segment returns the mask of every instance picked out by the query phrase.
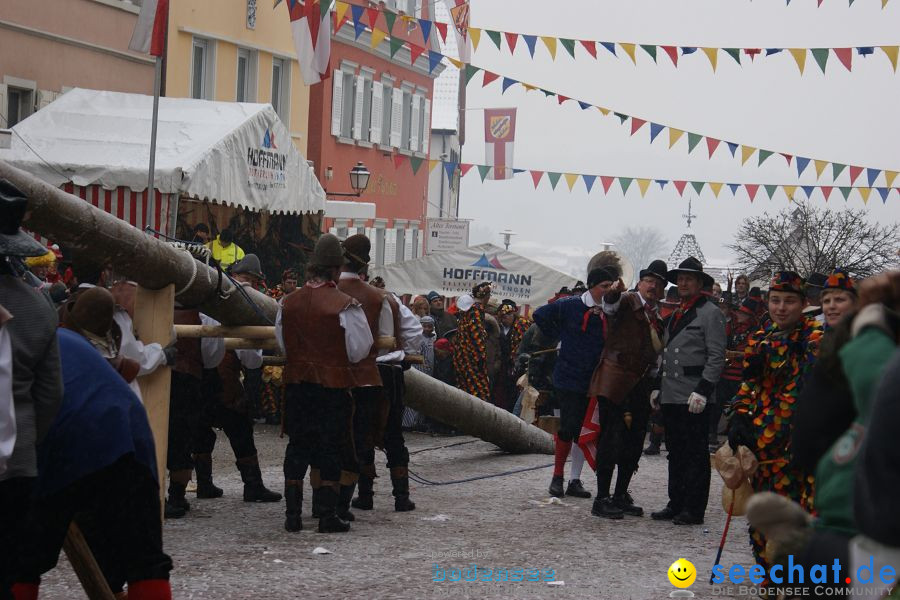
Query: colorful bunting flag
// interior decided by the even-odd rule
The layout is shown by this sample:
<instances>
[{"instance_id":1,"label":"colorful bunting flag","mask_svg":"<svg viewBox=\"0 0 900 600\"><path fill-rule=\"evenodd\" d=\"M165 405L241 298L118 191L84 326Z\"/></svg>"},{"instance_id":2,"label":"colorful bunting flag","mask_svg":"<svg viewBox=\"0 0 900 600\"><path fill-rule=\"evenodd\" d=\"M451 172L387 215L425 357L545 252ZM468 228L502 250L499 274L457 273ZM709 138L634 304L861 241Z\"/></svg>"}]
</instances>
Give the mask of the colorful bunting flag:
<instances>
[{"instance_id":1,"label":"colorful bunting flag","mask_svg":"<svg viewBox=\"0 0 900 600\"><path fill-rule=\"evenodd\" d=\"M555 189L559 180L561 176L561 173L551 172L547 173L549 179L551 183L552 189L556 190Z\"/></svg>"},{"instance_id":2,"label":"colorful bunting flag","mask_svg":"<svg viewBox=\"0 0 900 600\"><path fill-rule=\"evenodd\" d=\"M805 64L806 56L806 48L794 48L789 50L790 54L792 55L799 69L801 76L803 73Z\"/></svg>"},{"instance_id":3,"label":"colorful bunting flag","mask_svg":"<svg viewBox=\"0 0 900 600\"><path fill-rule=\"evenodd\" d=\"M619 181L622 192L624 196L626 194L629 187L633 180L633 178L618 177Z\"/></svg>"},{"instance_id":4,"label":"colorful bunting flag","mask_svg":"<svg viewBox=\"0 0 900 600\"><path fill-rule=\"evenodd\" d=\"M714 195L717 198L721 189L723 184L718 182L709 182L708 184Z\"/></svg>"},{"instance_id":5,"label":"colorful bunting flag","mask_svg":"<svg viewBox=\"0 0 900 600\"><path fill-rule=\"evenodd\" d=\"M650 180L648 179L638 178L637 181L640 191L641 197L645 197L645 195L650 184Z\"/></svg>"},{"instance_id":6,"label":"colorful bunting flag","mask_svg":"<svg viewBox=\"0 0 900 600\"><path fill-rule=\"evenodd\" d=\"M571 39L559 38L559 43L563 46L573 59L575 58L575 40Z\"/></svg>"},{"instance_id":7,"label":"colorful bunting flag","mask_svg":"<svg viewBox=\"0 0 900 600\"><path fill-rule=\"evenodd\" d=\"M669 127L669 148L671 149L677 142L682 136L684 131Z\"/></svg>"},{"instance_id":8,"label":"colorful bunting flag","mask_svg":"<svg viewBox=\"0 0 900 600\"><path fill-rule=\"evenodd\" d=\"M641 44L640 46L652 59L655 64L657 61L657 46L651 45Z\"/></svg>"},{"instance_id":9,"label":"colorful bunting flag","mask_svg":"<svg viewBox=\"0 0 900 600\"><path fill-rule=\"evenodd\" d=\"M673 183L679 195L679 196L683 196L683 193L686 186L687 181L675 180Z\"/></svg>"},{"instance_id":10,"label":"colorful bunting flag","mask_svg":"<svg viewBox=\"0 0 900 600\"><path fill-rule=\"evenodd\" d=\"M540 38L547 48L550 54L552 59L555 60L556 55L557 43L557 38L546 36L542 36Z\"/></svg>"},{"instance_id":11,"label":"colorful bunting flag","mask_svg":"<svg viewBox=\"0 0 900 600\"><path fill-rule=\"evenodd\" d=\"M482 182L484 182L486 178L491 171L492 167L488 165L478 165L478 171Z\"/></svg>"},{"instance_id":12,"label":"colorful bunting flag","mask_svg":"<svg viewBox=\"0 0 900 600\"><path fill-rule=\"evenodd\" d=\"M717 48L703 47L705 48L701 48L708 58L714 73L716 71L717 63Z\"/></svg>"},{"instance_id":13,"label":"colorful bunting flag","mask_svg":"<svg viewBox=\"0 0 900 600\"><path fill-rule=\"evenodd\" d=\"M650 123L650 142L652 143L662 130L665 129L665 126L655 123Z\"/></svg>"},{"instance_id":14,"label":"colorful bunting flag","mask_svg":"<svg viewBox=\"0 0 900 600\"><path fill-rule=\"evenodd\" d=\"M688 153L690 154L696 146L699 143L703 136L688 131Z\"/></svg>"},{"instance_id":15,"label":"colorful bunting flag","mask_svg":"<svg viewBox=\"0 0 900 600\"><path fill-rule=\"evenodd\" d=\"M707 142L708 152L709 158L712 158L713 154L720 144L720 140L714 138L706 137Z\"/></svg>"},{"instance_id":16,"label":"colorful bunting flag","mask_svg":"<svg viewBox=\"0 0 900 600\"><path fill-rule=\"evenodd\" d=\"M591 175L583 174L582 177L587 192L590 193L593 185L596 179L596 175Z\"/></svg>"},{"instance_id":17,"label":"colorful bunting flag","mask_svg":"<svg viewBox=\"0 0 900 600\"><path fill-rule=\"evenodd\" d=\"M425 159L420 157L412 156L409 159L413 174L416 174L418 170L421 166Z\"/></svg>"},{"instance_id":18,"label":"colorful bunting flag","mask_svg":"<svg viewBox=\"0 0 900 600\"><path fill-rule=\"evenodd\" d=\"M540 181L543 175L543 171L538 171L532 170L531 172L532 180L533 178L534 187L537 188Z\"/></svg>"},{"instance_id":19,"label":"colorful bunting flag","mask_svg":"<svg viewBox=\"0 0 900 600\"><path fill-rule=\"evenodd\" d=\"M608 193L611 186L615 178L610 176L600 176L601 181L604 191L604 193Z\"/></svg>"},{"instance_id":20,"label":"colorful bunting flag","mask_svg":"<svg viewBox=\"0 0 900 600\"><path fill-rule=\"evenodd\" d=\"M591 57L595 59L597 58L596 43L593 41L584 40L580 40L580 42L585 49L590 55Z\"/></svg>"},{"instance_id":21,"label":"colorful bunting flag","mask_svg":"<svg viewBox=\"0 0 900 600\"><path fill-rule=\"evenodd\" d=\"M515 48L517 44L518 38L518 33L505 32L505 36L510 53L510 54L514 54Z\"/></svg>"},{"instance_id":22,"label":"colorful bunting flag","mask_svg":"<svg viewBox=\"0 0 900 600\"><path fill-rule=\"evenodd\" d=\"M669 57L673 64L673 66L678 67L678 52L677 47L673 46L661 46L664 51Z\"/></svg>"},{"instance_id":23,"label":"colorful bunting flag","mask_svg":"<svg viewBox=\"0 0 900 600\"><path fill-rule=\"evenodd\" d=\"M741 146L741 151L742 159L741 164L744 165L747 161L753 154L756 150L756 148L748 146Z\"/></svg>"},{"instance_id":24,"label":"colorful bunting flag","mask_svg":"<svg viewBox=\"0 0 900 600\"><path fill-rule=\"evenodd\" d=\"M537 38L537 36L531 35L522 35L523 39L524 39L529 50L530 55L533 59L534 56Z\"/></svg>"},{"instance_id":25,"label":"colorful bunting flag","mask_svg":"<svg viewBox=\"0 0 900 600\"><path fill-rule=\"evenodd\" d=\"M631 58L632 62L636 65L635 51L635 44L631 43L620 43L619 45L625 50L626 54Z\"/></svg>"},{"instance_id":26,"label":"colorful bunting flag","mask_svg":"<svg viewBox=\"0 0 900 600\"><path fill-rule=\"evenodd\" d=\"M483 30L488 36L493 43L494 43L498 50L501 48L501 34L499 31L489 30Z\"/></svg>"}]
</instances>

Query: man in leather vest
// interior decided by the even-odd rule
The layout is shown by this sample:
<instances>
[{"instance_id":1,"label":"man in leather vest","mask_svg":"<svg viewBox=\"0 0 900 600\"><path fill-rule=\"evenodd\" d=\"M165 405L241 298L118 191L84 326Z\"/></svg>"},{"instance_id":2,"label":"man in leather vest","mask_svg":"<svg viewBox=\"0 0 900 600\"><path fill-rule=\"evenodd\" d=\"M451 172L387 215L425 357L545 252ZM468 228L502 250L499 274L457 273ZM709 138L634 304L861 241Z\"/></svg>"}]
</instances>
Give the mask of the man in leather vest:
<instances>
[{"instance_id":1,"label":"man in leather vest","mask_svg":"<svg viewBox=\"0 0 900 600\"><path fill-rule=\"evenodd\" d=\"M635 505L628 491L630 480L637 469L650 413L650 397L658 358L661 351L662 324L655 305L666 287L667 265L661 260L656 260L641 272L636 291L622 293L620 289L614 288L604 296L602 305L609 321L608 337L599 363L594 372L588 394L597 398L601 429L597 447L596 467L599 486L592 513L605 518L620 519L624 515L643 516L643 508ZM618 466L614 495L609 495L613 471Z\"/></svg>"},{"instance_id":2,"label":"man in leather vest","mask_svg":"<svg viewBox=\"0 0 900 600\"><path fill-rule=\"evenodd\" d=\"M374 341L362 305L351 297L337 289L336 283L345 260L340 242L336 236L326 233L317 242L307 271L309 278L303 287L285 297L276 317L276 337L287 358L283 378L286 384L285 429L289 437L284 464L286 509L285 530L301 531L302 482L310 465L318 467L321 480L318 488L314 490L314 503L318 508L320 533L347 532L351 525L337 515L342 466L346 466L352 406L349 390L359 385L353 365L368 357Z\"/></svg>"},{"instance_id":3,"label":"man in leather vest","mask_svg":"<svg viewBox=\"0 0 900 600\"><path fill-rule=\"evenodd\" d=\"M408 468L408 453L402 433L402 405L403 373L400 365L410 328L402 326L401 319L411 323L414 337L421 336L422 327L412 314L402 315L400 305L391 294L366 283L359 277L368 267L371 245L367 236L356 234L343 241L346 262L337 287L357 300L363 307L374 338L393 339L391 346L378 348L376 343L367 357L353 368L359 385L352 390L355 406L353 424L353 435L359 467L359 497L352 502L355 509L370 510L373 506L373 485L375 476L374 447L379 446L384 448L390 470L396 511L403 512L413 510L416 505L409 499ZM343 517L349 513L349 505L353 490L353 484L349 477L345 486L343 480L338 514Z\"/></svg>"}]
</instances>

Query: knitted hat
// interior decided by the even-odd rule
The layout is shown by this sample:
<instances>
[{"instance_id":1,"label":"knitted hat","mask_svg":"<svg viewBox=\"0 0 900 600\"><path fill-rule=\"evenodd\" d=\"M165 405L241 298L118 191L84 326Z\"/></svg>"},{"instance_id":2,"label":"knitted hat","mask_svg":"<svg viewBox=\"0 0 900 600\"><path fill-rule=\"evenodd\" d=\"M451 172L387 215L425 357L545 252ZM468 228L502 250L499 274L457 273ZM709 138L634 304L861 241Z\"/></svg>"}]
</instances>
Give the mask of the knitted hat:
<instances>
[{"instance_id":1,"label":"knitted hat","mask_svg":"<svg viewBox=\"0 0 900 600\"><path fill-rule=\"evenodd\" d=\"M342 267L345 263L344 252L338 237L332 234L326 233L321 236L315 245L312 258L312 264L322 267Z\"/></svg>"},{"instance_id":2,"label":"knitted hat","mask_svg":"<svg viewBox=\"0 0 900 600\"><path fill-rule=\"evenodd\" d=\"M609 281L615 281L617 278L616 274L604 267L599 267L592 269L588 275L587 286L588 289L592 288L597 285Z\"/></svg>"},{"instance_id":3,"label":"knitted hat","mask_svg":"<svg viewBox=\"0 0 900 600\"><path fill-rule=\"evenodd\" d=\"M434 318L428 315L424 316L421 316L419 320L420 324L424 324L428 323L433 325L435 322Z\"/></svg>"},{"instance_id":4,"label":"knitted hat","mask_svg":"<svg viewBox=\"0 0 900 600\"><path fill-rule=\"evenodd\" d=\"M848 272L841 268L835 268L833 272L828 276L823 288L823 292L830 290L840 290L847 291L855 295L857 294L855 282L850 276Z\"/></svg>"},{"instance_id":5,"label":"knitted hat","mask_svg":"<svg viewBox=\"0 0 900 600\"><path fill-rule=\"evenodd\" d=\"M435 291L431 291L427 294L426 298L428 301L430 303L437 299L441 299L441 295L437 292Z\"/></svg>"},{"instance_id":6,"label":"knitted hat","mask_svg":"<svg viewBox=\"0 0 900 600\"><path fill-rule=\"evenodd\" d=\"M805 281L800 275L792 271L780 271L775 274L770 283L770 292L776 291L779 292L790 292L805 295L806 286Z\"/></svg>"}]
</instances>

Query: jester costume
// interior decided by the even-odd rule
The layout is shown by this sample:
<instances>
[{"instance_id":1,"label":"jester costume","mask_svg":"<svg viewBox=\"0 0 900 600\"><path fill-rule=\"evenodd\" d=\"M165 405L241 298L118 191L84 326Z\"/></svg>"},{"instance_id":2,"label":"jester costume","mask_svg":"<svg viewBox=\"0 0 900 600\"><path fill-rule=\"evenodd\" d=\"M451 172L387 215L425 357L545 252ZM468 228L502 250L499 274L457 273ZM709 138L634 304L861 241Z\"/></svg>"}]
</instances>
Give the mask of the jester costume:
<instances>
[{"instance_id":1,"label":"jester costume","mask_svg":"<svg viewBox=\"0 0 900 600\"><path fill-rule=\"evenodd\" d=\"M510 364L515 364L519 349L521 343L525 333L533 323L528 317L518 316L517 317L513 324L509 339L510 351L509 358Z\"/></svg>"},{"instance_id":2,"label":"jester costume","mask_svg":"<svg viewBox=\"0 0 900 600\"><path fill-rule=\"evenodd\" d=\"M745 349L743 383L734 399L733 410L734 429L741 425L748 428L755 445L751 447L759 461L759 467L751 481L754 491L771 491L795 501L807 511L813 512L814 480L813 475L791 464L791 436L795 404L818 353L819 341L823 333L820 323L804 316L794 328L784 331L772 324L750 336ZM756 561L768 570L769 563L765 555L765 538L758 532L750 528L751 545Z\"/></svg>"},{"instance_id":3,"label":"jester costume","mask_svg":"<svg viewBox=\"0 0 900 600\"><path fill-rule=\"evenodd\" d=\"M458 388L485 401L490 401L491 397L487 366L487 356L486 347L487 333L485 328L484 309L482 303L476 302L467 311L458 313L457 318L457 334L455 339L453 361Z\"/></svg>"}]
</instances>

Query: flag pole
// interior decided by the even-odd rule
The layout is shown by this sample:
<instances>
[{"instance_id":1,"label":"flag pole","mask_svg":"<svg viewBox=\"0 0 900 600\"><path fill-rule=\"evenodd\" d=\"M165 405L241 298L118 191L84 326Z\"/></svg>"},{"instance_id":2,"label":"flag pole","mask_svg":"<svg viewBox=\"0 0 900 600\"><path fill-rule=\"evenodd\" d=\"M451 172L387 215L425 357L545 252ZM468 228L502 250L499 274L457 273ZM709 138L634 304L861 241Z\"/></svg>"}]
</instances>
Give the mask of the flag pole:
<instances>
[{"instance_id":1,"label":"flag pole","mask_svg":"<svg viewBox=\"0 0 900 600\"><path fill-rule=\"evenodd\" d=\"M160 95L162 67L162 56L155 56L155 63L154 94L153 104L151 130L150 154L148 180L148 203L155 197L154 184L157 134L159 101Z\"/></svg>"}]
</instances>

